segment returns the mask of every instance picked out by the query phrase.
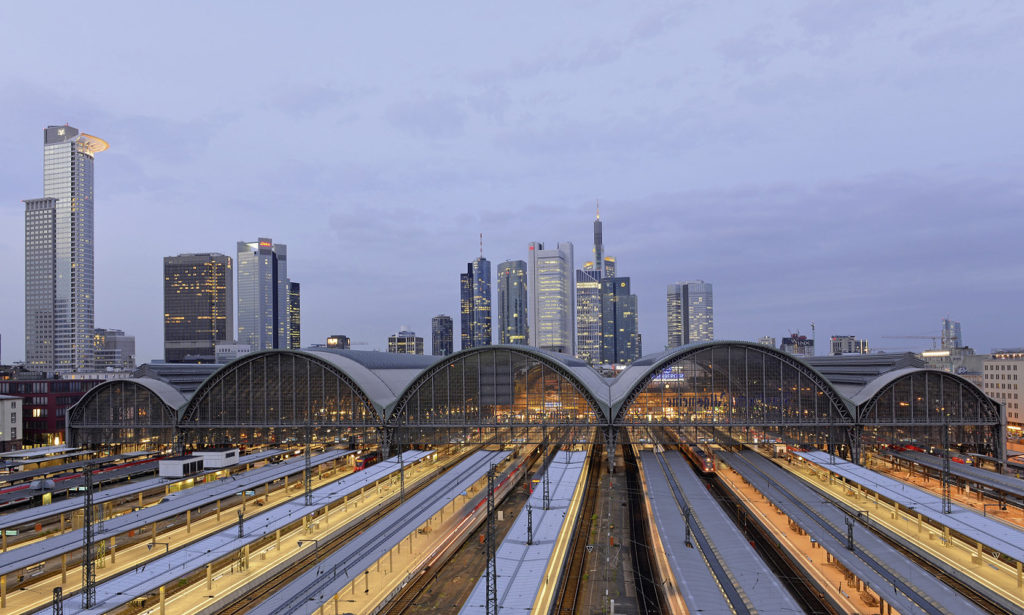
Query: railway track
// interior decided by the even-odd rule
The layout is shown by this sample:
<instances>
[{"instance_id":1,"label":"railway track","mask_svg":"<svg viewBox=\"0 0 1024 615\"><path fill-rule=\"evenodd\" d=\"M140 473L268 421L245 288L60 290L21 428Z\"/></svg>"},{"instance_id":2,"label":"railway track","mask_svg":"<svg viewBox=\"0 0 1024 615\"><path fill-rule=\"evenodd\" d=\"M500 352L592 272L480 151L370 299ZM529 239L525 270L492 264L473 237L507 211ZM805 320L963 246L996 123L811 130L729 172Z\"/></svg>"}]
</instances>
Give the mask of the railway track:
<instances>
[{"instance_id":1,"label":"railway track","mask_svg":"<svg viewBox=\"0 0 1024 615\"><path fill-rule=\"evenodd\" d=\"M807 576L791 555L764 526L749 517L743 506L717 474L705 475L698 473L698 477L711 491L719 502L723 503L723 508L750 541L754 548L807 613L840 615L841 611L837 610ZM674 447L681 448L683 442L677 433L669 429L662 430Z\"/></svg>"},{"instance_id":2,"label":"railway track","mask_svg":"<svg viewBox=\"0 0 1024 615\"><path fill-rule=\"evenodd\" d=\"M886 580L888 584L903 594L925 612L931 615L941 615L947 612L945 607L907 582L900 576L891 572L891 568L868 552L859 548L851 551L868 566ZM750 470L766 481L774 492L781 494L837 540L843 543L847 541L847 536L816 510L776 481L766 473L738 454L734 454L729 457L729 464L739 464Z\"/></svg>"},{"instance_id":3,"label":"railway track","mask_svg":"<svg viewBox=\"0 0 1024 615\"><path fill-rule=\"evenodd\" d=\"M219 610L217 615L232 615L244 613L262 602L315 566L350 540L370 527L401 504L399 498L393 496L389 503L372 515L366 517L328 542L322 545L312 553L306 555L291 565L283 572L267 580L251 591L243 598ZM425 480L411 489L407 487L405 495L407 499L425 489L432 481ZM461 456L448 462L440 474L446 473L464 457Z\"/></svg>"},{"instance_id":4,"label":"railway track","mask_svg":"<svg viewBox=\"0 0 1024 615\"><path fill-rule=\"evenodd\" d=\"M584 566L587 542L590 535L599 486L599 480L601 468L601 456L603 448L600 444L594 444L590 452L588 477L584 493L584 499L569 548L569 563L562 576L552 611L561 615L571 615L575 612L585 571Z\"/></svg>"},{"instance_id":5,"label":"railway track","mask_svg":"<svg viewBox=\"0 0 1024 615\"><path fill-rule=\"evenodd\" d=\"M379 611L379 615L400 615L414 610L417 600L442 573L447 565L459 557L468 557L478 560L481 570L485 562L485 558L468 539L475 535L481 525L486 521L486 517L482 517L479 523L466 532L459 545L451 549L448 556L434 563L423 571L383 608ZM530 464L525 472L527 477L533 476L532 472L538 463L549 462L556 449L540 454L534 453L524 463ZM516 498L516 489L512 488L503 495L496 505L500 505L507 500ZM499 543L513 523L510 518L504 532L496 537ZM521 496L520 508L525 503L529 496ZM467 592L462 601L469 597ZM469 590L473 589L471 584Z\"/></svg>"},{"instance_id":6,"label":"railway track","mask_svg":"<svg viewBox=\"0 0 1024 615\"><path fill-rule=\"evenodd\" d=\"M656 582L654 572L656 568L652 557L653 549L649 521L645 515L642 501L643 491L639 478L639 470L636 458L628 433L624 431L622 445L623 454L625 462L630 521L630 547L633 566L634 585L636 592L639 612L656 615L667 611L667 603Z\"/></svg>"}]
</instances>

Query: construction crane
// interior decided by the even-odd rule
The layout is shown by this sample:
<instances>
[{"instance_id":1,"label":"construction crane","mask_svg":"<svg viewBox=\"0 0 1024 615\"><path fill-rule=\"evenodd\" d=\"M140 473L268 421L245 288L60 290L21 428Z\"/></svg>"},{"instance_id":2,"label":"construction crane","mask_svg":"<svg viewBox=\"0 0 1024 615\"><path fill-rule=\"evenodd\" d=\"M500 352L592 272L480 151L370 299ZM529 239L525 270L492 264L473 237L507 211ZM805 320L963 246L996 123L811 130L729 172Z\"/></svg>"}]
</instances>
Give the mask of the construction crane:
<instances>
[{"instance_id":1,"label":"construction crane","mask_svg":"<svg viewBox=\"0 0 1024 615\"><path fill-rule=\"evenodd\" d=\"M901 336L893 335L883 335L882 338L887 339L926 339L932 341L932 348L933 350L938 348L938 344L942 338L941 336L917 335L905 335Z\"/></svg>"}]
</instances>

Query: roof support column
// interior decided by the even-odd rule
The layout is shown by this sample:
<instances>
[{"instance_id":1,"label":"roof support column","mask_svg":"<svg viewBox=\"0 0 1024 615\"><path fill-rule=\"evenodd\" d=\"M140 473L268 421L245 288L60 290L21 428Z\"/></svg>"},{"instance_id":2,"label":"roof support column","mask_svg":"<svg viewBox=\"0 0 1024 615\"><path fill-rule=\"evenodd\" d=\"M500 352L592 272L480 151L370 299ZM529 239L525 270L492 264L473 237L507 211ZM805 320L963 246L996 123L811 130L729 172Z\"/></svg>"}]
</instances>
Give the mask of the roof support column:
<instances>
[{"instance_id":1,"label":"roof support column","mask_svg":"<svg viewBox=\"0 0 1024 615\"><path fill-rule=\"evenodd\" d=\"M394 441L396 427L387 425L376 428L381 455L381 460L388 458Z\"/></svg>"},{"instance_id":2,"label":"roof support column","mask_svg":"<svg viewBox=\"0 0 1024 615\"><path fill-rule=\"evenodd\" d=\"M619 427L613 424L609 424L604 427L605 443L605 449L610 474L614 473L615 467L616 446Z\"/></svg>"}]
</instances>

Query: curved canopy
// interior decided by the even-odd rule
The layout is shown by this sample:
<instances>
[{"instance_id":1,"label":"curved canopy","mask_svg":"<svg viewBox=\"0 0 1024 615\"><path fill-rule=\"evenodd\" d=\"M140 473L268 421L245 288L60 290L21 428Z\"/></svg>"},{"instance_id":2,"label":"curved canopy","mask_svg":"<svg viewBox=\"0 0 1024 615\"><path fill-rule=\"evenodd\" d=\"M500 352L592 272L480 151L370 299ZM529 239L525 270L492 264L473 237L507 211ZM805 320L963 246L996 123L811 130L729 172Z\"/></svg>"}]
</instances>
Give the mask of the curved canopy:
<instances>
[{"instance_id":1,"label":"curved canopy","mask_svg":"<svg viewBox=\"0 0 1024 615\"><path fill-rule=\"evenodd\" d=\"M998 405L972 382L956 374L931 368L903 368L884 373L868 383L851 398L858 410L858 421L864 424L872 424L878 421L867 416L875 410L880 399L887 395L891 397L890 404L913 409L920 402L925 402L924 407L930 406L933 412L938 411L950 422L959 422L999 424L1001 420ZM973 404L964 404L961 391L969 391ZM949 383L959 390L947 392L945 383ZM903 384L908 385L907 390L899 392L894 389ZM916 379L922 391L915 392L912 388ZM938 386L928 384L928 378L938 382ZM920 377L926 377L925 383L920 383ZM927 401L923 397L935 397Z\"/></svg>"},{"instance_id":2,"label":"curved canopy","mask_svg":"<svg viewBox=\"0 0 1024 615\"><path fill-rule=\"evenodd\" d=\"M509 356L510 370L513 356L529 358L546 367L564 379L591 406L596 418L603 421L608 419L607 393L608 389L607 380L588 364L571 356L523 345L498 344L467 349L444 357L438 357L435 365L423 371L405 387L388 413L387 420L391 421L406 410L411 399L420 389L432 379L458 363L487 355L496 356L501 352ZM498 388L502 385L507 384L514 387L512 383L497 383L494 387L485 382L475 381L474 385L486 388ZM511 377L511 372L502 372L501 376ZM511 389L505 394L512 395Z\"/></svg>"},{"instance_id":3,"label":"curved canopy","mask_svg":"<svg viewBox=\"0 0 1024 615\"><path fill-rule=\"evenodd\" d=\"M166 411L172 420L172 424L177 421L179 409L185 404L186 398L179 391L169 384L160 380L149 378L132 378L128 379L117 379L103 382L95 386L84 394L80 400L72 407L67 419L68 424L72 425L80 418L90 402L102 395L108 395L115 390L125 387L139 387L155 395L164 404Z\"/></svg>"},{"instance_id":4,"label":"curved canopy","mask_svg":"<svg viewBox=\"0 0 1024 615\"><path fill-rule=\"evenodd\" d=\"M742 341L714 341L686 345L643 357L632 364L610 384L610 415L617 421L625 410L650 383L667 369L688 358L709 354L719 358L728 357L735 351L769 358L793 370L813 384L831 403L832 407L838 409L838 422L854 423L854 413L850 403L839 393L828 379L814 368L792 355L762 344Z\"/></svg>"}]
</instances>

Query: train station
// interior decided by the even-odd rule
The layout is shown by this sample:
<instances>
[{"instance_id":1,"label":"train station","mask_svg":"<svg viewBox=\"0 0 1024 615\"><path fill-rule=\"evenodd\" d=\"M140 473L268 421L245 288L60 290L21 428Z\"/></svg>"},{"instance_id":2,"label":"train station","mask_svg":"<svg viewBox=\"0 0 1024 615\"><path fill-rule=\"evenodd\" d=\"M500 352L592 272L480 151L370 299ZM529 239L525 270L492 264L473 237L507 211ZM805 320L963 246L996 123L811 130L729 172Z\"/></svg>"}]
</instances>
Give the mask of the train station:
<instances>
[{"instance_id":1,"label":"train station","mask_svg":"<svg viewBox=\"0 0 1024 615\"><path fill-rule=\"evenodd\" d=\"M485 346L441 357L324 349L263 351L246 355L212 373L196 390L183 393L158 377L114 380L95 386L68 412L67 446L11 460L0 497L0 607L6 613L133 613L636 613L1011 613L1024 611L1024 482L1007 458L1004 408L968 380L900 354L802 359L757 343L720 341L686 346L644 357L611 376L569 356L526 346Z\"/></svg>"}]
</instances>

